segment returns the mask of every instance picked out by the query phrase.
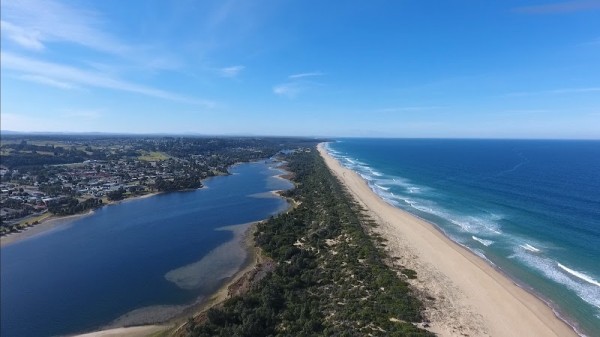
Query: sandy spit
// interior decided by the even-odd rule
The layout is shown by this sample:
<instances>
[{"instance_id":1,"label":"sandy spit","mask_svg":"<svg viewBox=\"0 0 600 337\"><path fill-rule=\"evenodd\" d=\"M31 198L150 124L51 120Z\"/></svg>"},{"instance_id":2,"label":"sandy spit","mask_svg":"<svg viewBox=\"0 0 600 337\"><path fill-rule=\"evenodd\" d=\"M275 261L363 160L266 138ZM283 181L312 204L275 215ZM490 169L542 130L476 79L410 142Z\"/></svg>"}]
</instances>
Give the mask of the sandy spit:
<instances>
[{"instance_id":1,"label":"sandy spit","mask_svg":"<svg viewBox=\"0 0 600 337\"><path fill-rule=\"evenodd\" d=\"M64 225L68 225L78 219L83 218L92 214L97 210L93 209L86 212L72 215L64 216L53 215L43 220L39 224L28 227L19 232L9 234L0 238L0 247L15 243L49 231L53 229ZM121 200L108 202L99 208L101 208L127 202L148 198L160 194L157 192L155 193L150 193Z\"/></svg>"},{"instance_id":2,"label":"sandy spit","mask_svg":"<svg viewBox=\"0 0 600 337\"><path fill-rule=\"evenodd\" d=\"M150 325L148 326L126 327L100 331L74 336L75 337L141 337L148 336L164 331L169 328L168 326L154 325Z\"/></svg>"},{"instance_id":3,"label":"sandy spit","mask_svg":"<svg viewBox=\"0 0 600 337\"><path fill-rule=\"evenodd\" d=\"M90 215L94 213L94 210L91 210L86 213L84 213L66 216L57 216L53 215L36 225L28 227L20 232L12 233L0 238L0 247L3 247L44 233L60 226L67 225L76 220Z\"/></svg>"},{"instance_id":4,"label":"sandy spit","mask_svg":"<svg viewBox=\"0 0 600 337\"><path fill-rule=\"evenodd\" d=\"M431 321L427 329L441 336L492 336L496 337L529 336L558 337L577 336L573 329L555 315L551 308L538 298L518 286L511 280L483 260L466 249L447 238L431 224L409 213L388 204L373 192L362 178L353 171L341 166L320 144L318 150L330 169L356 199L379 224L374 231L387 239L386 246L387 253L396 260L398 264L417 271L417 279L410 281L414 289L424 298L426 309L424 315Z\"/></svg>"}]
</instances>

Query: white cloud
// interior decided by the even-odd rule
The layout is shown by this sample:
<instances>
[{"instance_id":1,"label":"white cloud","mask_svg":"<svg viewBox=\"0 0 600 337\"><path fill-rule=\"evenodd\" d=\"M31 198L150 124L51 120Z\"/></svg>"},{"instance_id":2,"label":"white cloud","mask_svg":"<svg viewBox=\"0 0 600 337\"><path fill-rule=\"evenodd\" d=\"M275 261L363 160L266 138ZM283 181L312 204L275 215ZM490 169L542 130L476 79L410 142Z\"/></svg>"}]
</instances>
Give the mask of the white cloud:
<instances>
[{"instance_id":1,"label":"white cloud","mask_svg":"<svg viewBox=\"0 0 600 337\"><path fill-rule=\"evenodd\" d=\"M68 83L74 85L88 86L102 88L131 92L153 97L191 104L200 105L210 108L215 106L216 103L206 100L191 98L175 93L129 82L97 72L87 70L33 59L6 52L1 52L0 55L2 68L23 72L25 76L30 76L30 78L45 79L37 82L47 84Z\"/></svg>"},{"instance_id":2,"label":"white cloud","mask_svg":"<svg viewBox=\"0 0 600 337\"><path fill-rule=\"evenodd\" d=\"M42 47L44 42L68 42L78 44L99 51L115 54L122 54L131 48L115 38L103 32L101 28L104 24L99 14L93 11L70 6L54 0L20 0L18 1L2 1L2 10L4 21L2 29L12 33L8 35L14 40L14 36L28 37L33 46Z\"/></svg>"},{"instance_id":3,"label":"white cloud","mask_svg":"<svg viewBox=\"0 0 600 337\"><path fill-rule=\"evenodd\" d=\"M89 8L78 7L71 2L63 2L55 0L19 0L17 1L4 1L0 2L2 13L2 35L22 47L31 50L50 50L53 43L69 43L98 52L120 57L125 61L129 61L131 67L137 68L142 67L148 69L163 69L170 70L179 68L181 64L178 58L171 54L153 46L136 44L122 40L110 33L111 24L101 14Z\"/></svg>"},{"instance_id":4,"label":"white cloud","mask_svg":"<svg viewBox=\"0 0 600 337\"><path fill-rule=\"evenodd\" d=\"M323 76L324 74L324 73L317 71L313 72L311 72L295 74L289 76L288 78L292 80L304 78L308 77Z\"/></svg>"},{"instance_id":5,"label":"white cloud","mask_svg":"<svg viewBox=\"0 0 600 337\"><path fill-rule=\"evenodd\" d=\"M40 39L42 34L37 30L25 29L21 27L16 26L9 22L0 19L0 29L4 35L9 39L15 42L21 46L28 49L35 50L42 50L45 48L43 44Z\"/></svg>"},{"instance_id":6,"label":"white cloud","mask_svg":"<svg viewBox=\"0 0 600 337\"><path fill-rule=\"evenodd\" d=\"M238 65L234 66L226 67L219 69L219 72L220 76L228 78L233 78L238 76L245 68L245 67L241 65Z\"/></svg>"},{"instance_id":7,"label":"white cloud","mask_svg":"<svg viewBox=\"0 0 600 337\"><path fill-rule=\"evenodd\" d=\"M74 89L78 88L78 87L70 83L62 81L57 80L43 76L37 75L31 75L27 74L25 75L21 75L16 78L26 81L33 82L45 85L51 86L62 89Z\"/></svg>"},{"instance_id":8,"label":"white cloud","mask_svg":"<svg viewBox=\"0 0 600 337\"><path fill-rule=\"evenodd\" d=\"M314 72L310 72L294 74L288 76L288 82L277 85L273 88L273 92L279 96L283 96L289 98L293 98L297 97L300 93L314 86L320 84L313 81L308 80L308 78L320 76L325 75L321 72L316 71Z\"/></svg>"},{"instance_id":9,"label":"white cloud","mask_svg":"<svg viewBox=\"0 0 600 337\"><path fill-rule=\"evenodd\" d=\"M273 88L273 92L279 96L283 96L289 98L295 98L304 89L297 83L285 83L276 86Z\"/></svg>"}]
</instances>

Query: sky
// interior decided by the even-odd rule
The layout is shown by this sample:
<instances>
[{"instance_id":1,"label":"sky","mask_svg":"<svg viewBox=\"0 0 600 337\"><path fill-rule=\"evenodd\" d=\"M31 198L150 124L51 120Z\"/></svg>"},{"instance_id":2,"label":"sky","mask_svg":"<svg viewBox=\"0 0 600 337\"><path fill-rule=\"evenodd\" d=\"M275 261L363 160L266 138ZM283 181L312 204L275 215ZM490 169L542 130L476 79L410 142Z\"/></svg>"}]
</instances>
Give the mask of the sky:
<instances>
[{"instance_id":1,"label":"sky","mask_svg":"<svg viewBox=\"0 0 600 337\"><path fill-rule=\"evenodd\" d=\"M368 1L270 0L85 1L79 0L1 0L0 108L1 130L20 131L88 132L355 137L567 138L600 139L600 0L551 1L547 0Z\"/></svg>"}]
</instances>

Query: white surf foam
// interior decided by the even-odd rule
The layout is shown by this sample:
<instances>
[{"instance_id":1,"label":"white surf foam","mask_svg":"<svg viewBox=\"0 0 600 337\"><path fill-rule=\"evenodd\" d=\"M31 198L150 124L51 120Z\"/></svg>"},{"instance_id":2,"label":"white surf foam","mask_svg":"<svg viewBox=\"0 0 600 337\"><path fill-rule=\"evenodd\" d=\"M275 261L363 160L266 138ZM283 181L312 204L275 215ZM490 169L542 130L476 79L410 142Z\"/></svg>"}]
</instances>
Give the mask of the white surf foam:
<instances>
[{"instance_id":1,"label":"white surf foam","mask_svg":"<svg viewBox=\"0 0 600 337\"><path fill-rule=\"evenodd\" d=\"M385 191L389 191L390 188L388 187L386 187L376 184L373 185L376 186L376 187Z\"/></svg>"},{"instance_id":2,"label":"white surf foam","mask_svg":"<svg viewBox=\"0 0 600 337\"><path fill-rule=\"evenodd\" d=\"M408 187L407 189L409 193L419 193L421 189L418 187Z\"/></svg>"},{"instance_id":3,"label":"white surf foam","mask_svg":"<svg viewBox=\"0 0 600 337\"><path fill-rule=\"evenodd\" d=\"M383 174L370 168L367 169L372 173L370 174L372 174L378 177L384 176L383 175Z\"/></svg>"},{"instance_id":4,"label":"white surf foam","mask_svg":"<svg viewBox=\"0 0 600 337\"><path fill-rule=\"evenodd\" d=\"M563 269L559 263L549 258L543 257L537 254L532 254L528 253L522 249L515 249L514 255L510 256L516 258L528 266L541 272L546 277L551 280L564 286L574 292L579 298L600 310L600 286L596 283L591 283L587 280L582 279L565 269ZM582 274L592 281L596 281L587 275L568 268L570 271Z\"/></svg>"},{"instance_id":5,"label":"white surf foam","mask_svg":"<svg viewBox=\"0 0 600 337\"><path fill-rule=\"evenodd\" d=\"M523 244L525 245L520 245L523 249L536 253L540 252L540 249L537 248L527 243Z\"/></svg>"},{"instance_id":6,"label":"white surf foam","mask_svg":"<svg viewBox=\"0 0 600 337\"><path fill-rule=\"evenodd\" d=\"M466 215L462 215L448 210L431 200L424 199L414 196L409 197L406 193L397 195L391 192L389 187L382 183L383 180L376 179L374 180L370 177L364 174L360 174L363 178L367 180L372 190L381 197L388 200L395 200L394 205L404 205L419 211L442 218L459 227L461 231L471 234L476 234L480 233L487 236L494 236L501 235L500 225L495 221L504 218L500 215L496 214ZM489 245L487 242L481 244ZM389 179L385 181L389 183Z\"/></svg>"},{"instance_id":7,"label":"white surf foam","mask_svg":"<svg viewBox=\"0 0 600 337\"><path fill-rule=\"evenodd\" d=\"M560 263L557 263L558 266L565 271L570 274L584 281L594 285L600 287L600 283L591 277L583 273L576 271L565 266Z\"/></svg>"},{"instance_id":8,"label":"white surf foam","mask_svg":"<svg viewBox=\"0 0 600 337\"><path fill-rule=\"evenodd\" d=\"M361 177L369 182L373 180L373 178L365 174L361 173L358 174L361 176Z\"/></svg>"},{"instance_id":9,"label":"white surf foam","mask_svg":"<svg viewBox=\"0 0 600 337\"><path fill-rule=\"evenodd\" d=\"M497 235L502 234L497 223L487 218L483 215L479 216L475 216L471 215L465 216L449 213L444 216L447 220L454 224L458 226L463 230L470 233L484 233L490 235Z\"/></svg>"},{"instance_id":10,"label":"white surf foam","mask_svg":"<svg viewBox=\"0 0 600 337\"><path fill-rule=\"evenodd\" d=\"M499 223L491 219L502 219L501 215L461 215L450 211L442 207L434 201L413 197L409 197L405 195L387 195L380 189L372 188L378 195L392 199L409 206L416 210L442 218L459 227L461 231L472 234L480 233L493 236L502 234Z\"/></svg>"},{"instance_id":11,"label":"white surf foam","mask_svg":"<svg viewBox=\"0 0 600 337\"><path fill-rule=\"evenodd\" d=\"M391 179L383 179L379 182L386 185L398 186L404 188L407 193L414 194L421 194L427 192L429 192L433 189L423 186L419 186L410 182L409 180L399 177L395 177Z\"/></svg>"},{"instance_id":12,"label":"white surf foam","mask_svg":"<svg viewBox=\"0 0 600 337\"><path fill-rule=\"evenodd\" d=\"M482 244L487 247L494 243L494 241L490 240L482 239L475 236L472 236L473 240L474 240Z\"/></svg>"},{"instance_id":13,"label":"white surf foam","mask_svg":"<svg viewBox=\"0 0 600 337\"><path fill-rule=\"evenodd\" d=\"M491 263L491 262L485 255L481 250L477 249L472 249L468 247L466 248L468 249L474 253L474 254L487 261Z\"/></svg>"}]
</instances>

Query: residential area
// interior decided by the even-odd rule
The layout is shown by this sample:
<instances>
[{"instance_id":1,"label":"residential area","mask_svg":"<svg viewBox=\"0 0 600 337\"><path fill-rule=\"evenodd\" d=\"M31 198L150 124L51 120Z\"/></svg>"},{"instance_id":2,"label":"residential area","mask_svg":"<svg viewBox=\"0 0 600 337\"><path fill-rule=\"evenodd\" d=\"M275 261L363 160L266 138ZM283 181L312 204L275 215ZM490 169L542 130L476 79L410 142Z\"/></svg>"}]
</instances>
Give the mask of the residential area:
<instances>
[{"instance_id":1,"label":"residential area","mask_svg":"<svg viewBox=\"0 0 600 337\"><path fill-rule=\"evenodd\" d=\"M283 150L295 147L294 140L271 138L184 138L162 137L41 137L3 136L1 145L0 182L0 234L4 235L36 224L53 215L61 216L82 213L117 200L153 193L202 188L202 179L213 176L228 174L227 168L234 163L268 158Z\"/></svg>"}]
</instances>

